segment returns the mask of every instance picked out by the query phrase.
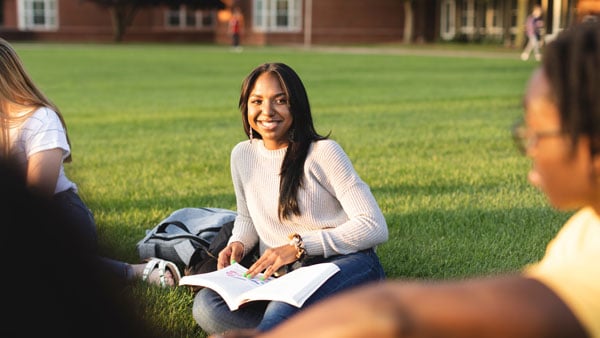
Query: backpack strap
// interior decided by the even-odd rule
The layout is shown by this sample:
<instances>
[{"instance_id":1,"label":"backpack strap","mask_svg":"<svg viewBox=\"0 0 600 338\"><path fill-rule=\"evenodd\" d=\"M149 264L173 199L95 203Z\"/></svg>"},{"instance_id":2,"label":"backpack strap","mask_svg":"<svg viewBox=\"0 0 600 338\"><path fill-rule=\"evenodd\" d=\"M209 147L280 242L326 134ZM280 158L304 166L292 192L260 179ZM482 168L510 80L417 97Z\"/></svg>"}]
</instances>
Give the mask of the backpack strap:
<instances>
[{"instance_id":1,"label":"backpack strap","mask_svg":"<svg viewBox=\"0 0 600 338\"><path fill-rule=\"evenodd\" d=\"M177 254L181 260L185 265L186 266L189 264L190 260L196 249L192 244L192 240L187 239L189 240L182 241L173 246L174 249Z\"/></svg>"}]
</instances>

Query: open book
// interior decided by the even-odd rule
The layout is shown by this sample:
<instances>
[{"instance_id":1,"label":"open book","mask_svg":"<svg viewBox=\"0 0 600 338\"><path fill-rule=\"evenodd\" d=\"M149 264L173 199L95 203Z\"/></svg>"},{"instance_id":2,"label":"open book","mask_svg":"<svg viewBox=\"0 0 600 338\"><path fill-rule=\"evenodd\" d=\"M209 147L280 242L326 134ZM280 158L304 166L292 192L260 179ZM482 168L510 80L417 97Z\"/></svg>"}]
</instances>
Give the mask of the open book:
<instances>
[{"instance_id":1,"label":"open book","mask_svg":"<svg viewBox=\"0 0 600 338\"><path fill-rule=\"evenodd\" d=\"M185 276L180 279L179 285L190 285L210 288L219 294L228 305L232 312L247 302L260 300L281 301L299 307L328 279L340 270L334 263L321 263L299 268L277 278L271 277L263 281L260 274L251 279L243 276L248 269L239 264L235 263L223 269L207 273Z\"/></svg>"}]
</instances>

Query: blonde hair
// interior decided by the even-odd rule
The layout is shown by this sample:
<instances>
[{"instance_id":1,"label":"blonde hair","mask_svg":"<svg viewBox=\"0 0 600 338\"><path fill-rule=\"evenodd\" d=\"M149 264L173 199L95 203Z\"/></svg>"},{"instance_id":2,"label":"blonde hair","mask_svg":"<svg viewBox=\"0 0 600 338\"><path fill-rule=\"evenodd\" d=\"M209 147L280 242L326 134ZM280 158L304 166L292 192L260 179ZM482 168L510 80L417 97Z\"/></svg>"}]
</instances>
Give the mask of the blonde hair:
<instances>
[{"instance_id":1,"label":"blonde hair","mask_svg":"<svg viewBox=\"0 0 600 338\"><path fill-rule=\"evenodd\" d=\"M28 118L40 107L47 107L52 109L58 116L65 130L66 135L67 129L64 119L57 106L48 99L37 87L27 73L18 55L11 45L5 40L0 37L0 145L2 146L0 154L5 157L10 156L10 151L9 128L24 122ZM20 106L26 108L31 108L27 112L20 114L11 113L11 106ZM65 159L65 162L71 162L71 155ZM70 142L67 134L67 142Z\"/></svg>"}]
</instances>

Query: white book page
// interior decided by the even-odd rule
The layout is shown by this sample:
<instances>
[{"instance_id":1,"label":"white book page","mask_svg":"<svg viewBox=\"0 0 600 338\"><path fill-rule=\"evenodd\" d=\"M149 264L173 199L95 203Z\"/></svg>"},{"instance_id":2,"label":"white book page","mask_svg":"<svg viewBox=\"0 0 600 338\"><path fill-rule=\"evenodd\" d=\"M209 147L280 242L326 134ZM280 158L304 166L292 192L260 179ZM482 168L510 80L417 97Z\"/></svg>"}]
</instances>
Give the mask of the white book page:
<instances>
[{"instance_id":1,"label":"white book page","mask_svg":"<svg viewBox=\"0 0 600 338\"><path fill-rule=\"evenodd\" d=\"M273 278L266 281L259 279L264 275L260 274L251 279L243 276L248 269L238 263L235 263L223 269L208 273L185 276L180 279L179 285L190 285L201 286L209 288L220 294L228 305L231 310L237 309L239 305L237 299L241 294L249 290L253 289L266 283Z\"/></svg>"},{"instance_id":2,"label":"white book page","mask_svg":"<svg viewBox=\"0 0 600 338\"><path fill-rule=\"evenodd\" d=\"M321 263L297 269L271 281L261 287L253 289L243 293L238 300L242 303L252 300L273 300L285 302L300 308L304 303L326 280L339 271L339 267L332 263Z\"/></svg>"},{"instance_id":3,"label":"white book page","mask_svg":"<svg viewBox=\"0 0 600 338\"><path fill-rule=\"evenodd\" d=\"M248 269L236 263L223 269L208 273L185 276L180 280L179 285L193 285L207 287L219 293L232 311L238 309L240 305L250 301L261 300L273 300L285 302L298 307L302 306L306 299L334 274L340 270L334 263L322 263L299 268L278 278L271 277L265 281L262 280L263 274L258 275L251 279L243 276Z\"/></svg>"}]
</instances>

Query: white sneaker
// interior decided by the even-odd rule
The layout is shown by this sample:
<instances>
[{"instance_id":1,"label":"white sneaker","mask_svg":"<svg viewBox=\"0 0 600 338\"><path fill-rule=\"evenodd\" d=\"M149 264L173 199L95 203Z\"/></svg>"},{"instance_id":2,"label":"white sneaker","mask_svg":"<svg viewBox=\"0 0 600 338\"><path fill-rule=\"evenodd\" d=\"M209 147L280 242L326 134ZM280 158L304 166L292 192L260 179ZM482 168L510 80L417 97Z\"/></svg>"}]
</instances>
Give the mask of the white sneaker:
<instances>
[{"instance_id":1,"label":"white sneaker","mask_svg":"<svg viewBox=\"0 0 600 338\"><path fill-rule=\"evenodd\" d=\"M520 59L524 61L528 60L528 55L524 53L522 53L520 57L522 58Z\"/></svg>"}]
</instances>

